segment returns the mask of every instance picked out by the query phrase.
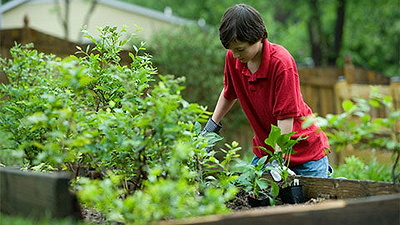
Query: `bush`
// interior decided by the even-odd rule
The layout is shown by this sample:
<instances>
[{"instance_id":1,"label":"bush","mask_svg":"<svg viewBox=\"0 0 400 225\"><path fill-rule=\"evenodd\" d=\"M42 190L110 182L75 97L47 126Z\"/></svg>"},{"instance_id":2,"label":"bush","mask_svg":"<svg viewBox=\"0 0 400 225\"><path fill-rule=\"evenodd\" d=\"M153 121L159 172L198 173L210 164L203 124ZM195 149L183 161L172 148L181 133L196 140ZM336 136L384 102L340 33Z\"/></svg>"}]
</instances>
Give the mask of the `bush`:
<instances>
[{"instance_id":1,"label":"bush","mask_svg":"<svg viewBox=\"0 0 400 225\"><path fill-rule=\"evenodd\" d=\"M86 205L94 208L104 214L109 221L141 224L162 219L227 212L224 202L233 197L237 189L229 183L235 176L229 172L227 164L218 163L214 156L216 152L206 152L207 138L200 135L201 129L199 122L205 122L209 115L203 106L186 101L182 96L184 78L173 78L173 76L159 76L159 82L153 86L155 70L152 65L151 58L142 46L135 47L137 53L131 54L132 64L124 66L120 65L119 51L128 40L120 40L126 30L119 31L114 27L99 28L101 40L97 40L89 34L84 34L96 44L94 48L78 49L78 54L62 59L39 53L30 46L15 46L12 50L12 60L1 59L0 64L3 71L10 79L11 85L0 85L0 152L11 153L22 160L26 169L45 170L65 170L71 172L80 200ZM225 156L227 162L238 157L234 152L238 150L236 143ZM94 174L102 180L92 180L85 177ZM2 158L0 164L11 165Z\"/></svg>"},{"instance_id":2,"label":"bush","mask_svg":"<svg viewBox=\"0 0 400 225\"><path fill-rule=\"evenodd\" d=\"M38 219L24 218L20 216L12 216L5 214L0 214L0 216L2 224L13 225L30 224L51 225L57 224L58 225L72 225L70 224L79 225L87 225L90 223L87 223L70 219L55 219L50 217L50 216Z\"/></svg>"},{"instance_id":3,"label":"bush","mask_svg":"<svg viewBox=\"0 0 400 225\"><path fill-rule=\"evenodd\" d=\"M173 74L177 76L186 78L186 89L181 93L185 98L192 102L196 102L207 107L210 111L214 110L216 104L219 96L223 88L224 68L226 49L224 49L219 39L218 29L212 27L206 29L194 26L184 26L174 29L167 29L153 36L152 40L149 44L149 49L154 55L153 60L154 64L162 74ZM233 137L237 135L236 131L245 125L248 126L247 120L238 103L235 105L227 116L228 123L224 123L223 135L228 139L234 139ZM251 137L249 137L249 143L251 143Z\"/></svg>"},{"instance_id":4,"label":"bush","mask_svg":"<svg viewBox=\"0 0 400 225\"><path fill-rule=\"evenodd\" d=\"M183 94L189 101L196 102L206 106L213 107L223 87L223 78L225 57L226 51L222 46L216 29L211 28L207 30L194 26L183 26L175 29L166 29L152 37L152 40L149 45L149 51L153 52L153 62L161 73L166 74L174 74L180 77L186 77L186 83L187 87Z\"/></svg>"},{"instance_id":5,"label":"bush","mask_svg":"<svg viewBox=\"0 0 400 225\"><path fill-rule=\"evenodd\" d=\"M392 152L393 164L391 170L391 175L393 183L395 184L400 182L400 167L399 163L400 155L400 133L397 127L400 120L400 109L394 109L391 96L381 96L378 92L377 88L372 87L372 91L369 99L358 98L353 101L347 100L342 103L344 112L337 115L328 114L325 119L321 117L317 118L322 129L325 129L330 143L332 147L339 151L347 145L351 145L357 149L386 150ZM377 108L379 107L385 107L388 113L387 118L372 118L370 112L372 108ZM305 126L317 119L314 118L308 118L308 122L304 123Z\"/></svg>"},{"instance_id":6,"label":"bush","mask_svg":"<svg viewBox=\"0 0 400 225\"><path fill-rule=\"evenodd\" d=\"M345 163L340 165L335 169L334 173L334 177L337 178L343 177L349 179L365 180L391 182L392 180L391 171L391 167L381 163L377 162L375 157L372 157L370 162L367 163L360 159L354 156L349 157L345 158Z\"/></svg>"}]
</instances>

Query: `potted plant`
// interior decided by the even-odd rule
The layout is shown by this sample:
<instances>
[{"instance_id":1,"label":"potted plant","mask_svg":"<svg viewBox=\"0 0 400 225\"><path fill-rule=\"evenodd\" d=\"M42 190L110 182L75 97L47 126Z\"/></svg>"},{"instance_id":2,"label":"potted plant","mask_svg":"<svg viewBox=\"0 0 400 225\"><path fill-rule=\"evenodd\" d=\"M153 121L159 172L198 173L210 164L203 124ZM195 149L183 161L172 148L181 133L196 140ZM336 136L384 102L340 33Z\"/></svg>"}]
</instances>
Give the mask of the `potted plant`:
<instances>
[{"instance_id":1,"label":"potted plant","mask_svg":"<svg viewBox=\"0 0 400 225\"><path fill-rule=\"evenodd\" d=\"M278 197L279 196L283 203L289 203L291 204L304 202L304 198L302 190L302 187L297 179L294 179L293 182L289 182L289 175L295 175L289 168L290 156L294 153L293 146L300 141L306 139L301 136L296 139L292 139L292 135L296 133L293 132L285 134L281 134L281 131L279 127L271 125L271 129L270 133L268 137L265 141L265 143L273 148L274 152L260 146L260 148L267 152L270 157L268 162L263 168L264 171L269 171L276 182L281 181L282 184L280 185Z\"/></svg>"},{"instance_id":2,"label":"potted plant","mask_svg":"<svg viewBox=\"0 0 400 225\"><path fill-rule=\"evenodd\" d=\"M242 188L248 195L248 202L251 207L257 207L264 206L275 205L275 199L278 195L279 191L278 185L273 181L263 176L265 164L268 158L269 157L265 156L258 161L256 165L252 165L247 163L242 163L237 166L241 174L236 180L236 185Z\"/></svg>"}]
</instances>

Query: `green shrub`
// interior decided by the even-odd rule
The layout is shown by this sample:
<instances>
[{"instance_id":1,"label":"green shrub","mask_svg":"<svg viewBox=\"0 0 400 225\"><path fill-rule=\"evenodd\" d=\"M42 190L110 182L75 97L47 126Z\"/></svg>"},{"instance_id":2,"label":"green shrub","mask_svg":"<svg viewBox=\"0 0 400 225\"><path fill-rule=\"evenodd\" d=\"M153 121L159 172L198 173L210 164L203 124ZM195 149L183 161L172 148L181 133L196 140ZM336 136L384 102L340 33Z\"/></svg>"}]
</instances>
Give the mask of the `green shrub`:
<instances>
[{"instance_id":1,"label":"green shrub","mask_svg":"<svg viewBox=\"0 0 400 225\"><path fill-rule=\"evenodd\" d=\"M400 167L399 163L400 155L400 133L396 127L399 123L400 119L400 109L394 109L391 96L381 96L378 92L377 88L372 87L370 98L366 99L358 98L353 101L347 100L342 103L343 113L336 115L328 114L326 118L318 117L317 119L323 130L325 130L332 148L339 151L347 145L351 145L357 149L387 150L392 152L393 164L391 170L391 174L393 183L400 183ZM372 118L370 113L372 108L378 108L384 106L388 113L387 118ZM308 122L303 123L306 127L310 122L315 122L316 118L308 118Z\"/></svg>"},{"instance_id":2,"label":"green shrub","mask_svg":"<svg viewBox=\"0 0 400 225\"><path fill-rule=\"evenodd\" d=\"M210 111L214 110L218 98L223 88L224 68L226 49L224 49L219 39L218 29L212 27L206 29L194 26L182 26L182 27L171 29L166 29L154 35L149 43L149 51L153 52L153 60L154 64L162 74L173 74L177 76L186 78L186 88L182 93L185 99L192 102L196 102L207 107ZM239 104L235 105L226 116L229 122L224 123L223 136L229 140L235 140L234 137L237 136L237 129L244 126L248 126L247 120ZM249 137L249 143L251 143L251 137Z\"/></svg>"},{"instance_id":3,"label":"green shrub","mask_svg":"<svg viewBox=\"0 0 400 225\"><path fill-rule=\"evenodd\" d=\"M334 174L335 178L343 177L349 179L365 180L378 181L383 181L388 182L392 181L391 172L391 167L387 165L377 162L374 155L368 163L355 156L351 156L346 158L345 159L345 163L340 165L335 169Z\"/></svg>"},{"instance_id":4,"label":"green shrub","mask_svg":"<svg viewBox=\"0 0 400 225\"><path fill-rule=\"evenodd\" d=\"M26 169L39 170L66 170L72 173L74 187L78 190L78 195L83 204L94 208L106 216L107 221L141 224L156 220L227 212L224 202L233 197L237 189L230 182L236 176L228 170L229 162L238 157L235 153L240 147L227 145L230 149L222 153L225 163L219 163L214 156L216 151L206 152L205 148L209 138L200 135L201 129L199 122L205 122L209 116L204 107L187 101L182 96L184 78L177 78L159 75L158 83L153 85L155 70L152 65L151 58L144 50L144 46L137 46L135 54L129 54L133 62L129 65L120 65L119 53L126 42L119 40L125 32L114 27L105 27L100 30L100 41L86 33L84 34L96 44L93 48L79 49L76 55L61 59L40 53L28 46L17 45L12 50L12 59L0 59L1 70L9 77L11 85L0 85L0 150L2 155L6 151L22 159ZM92 180L84 177L96 173L103 180ZM0 163L10 165L2 157Z\"/></svg>"},{"instance_id":5,"label":"green shrub","mask_svg":"<svg viewBox=\"0 0 400 225\"><path fill-rule=\"evenodd\" d=\"M86 223L82 221L78 221L71 219L55 219L50 217L50 216L38 219L26 218L25 218L21 216L12 216L5 214L0 214L1 222L2 224L13 225L29 224L52 225L73 225L71 224L78 225L87 225L90 223Z\"/></svg>"},{"instance_id":6,"label":"green shrub","mask_svg":"<svg viewBox=\"0 0 400 225\"><path fill-rule=\"evenodd\" d=\"M210 107L214 107L217 99L223 87L223 78L225 57L226 51L222 46L216 29L211 29L205 30L199 27L193 26L184 26L174 29L166 29L152 37L152 40L149 45L149 51L153 52L153 62L160 72L164 74L174 74L180 77L186 77L186 89L183 93L183 96L190 101L197 102L202 105Z\"/></svg>"}]
</instances>

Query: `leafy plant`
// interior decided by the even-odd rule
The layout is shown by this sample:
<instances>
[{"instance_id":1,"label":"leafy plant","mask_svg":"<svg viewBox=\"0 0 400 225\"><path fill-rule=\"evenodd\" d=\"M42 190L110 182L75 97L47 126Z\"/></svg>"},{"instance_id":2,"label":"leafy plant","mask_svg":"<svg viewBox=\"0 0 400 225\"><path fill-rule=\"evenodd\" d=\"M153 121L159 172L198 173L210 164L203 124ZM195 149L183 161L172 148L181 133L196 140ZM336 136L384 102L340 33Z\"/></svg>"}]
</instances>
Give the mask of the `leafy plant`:
<instances>
[{"instance_id":1,"label":"leafy plant","mask_svg":"<svg viewBox=\"0 0 400 225\"><path fill-rule=\"evenodd\" d=\"M268 137L265 141L265 145L266 144L273 148L273 152L261 146L258 147L266 152L267 152L270 157L269 160L272 164L277 163L278 168L274 167L266 167L265 170L272 170L277 171L280 175L284 183L283 187L287 187L291 184L288 184L290 156L294 153L293 146L298 143L298 142L307 138L301 136L296 139L290 138L297 132L292 132L284 134L281 134L281 130L278 126L271 125L271 129L270 133Z\"/></svg>"},{"instance_id":2,"label":"leafy plant","mask_svg":"<svg viewBox=\"0 0 400 225\"><path fill-rule=\"evenodd\" d=\"M234 169L234 166L231 164L236 164L236 161L239 160L240 155L237 152L241 150L238 143L234 141L231 145L225 142L226 149L221 148L219 152L217 152L214 150L209 151L202 149L194 156L191 167L195 168L199 168L198 171L197 179L199 182L200 190L204 190L204 188L211 186L226 188L236 188L233 184L238 176ZM217 153L219 153L223 156L218 156Z\"/></svg>"},{"instance_id":3,"label":"leafy plant","mask_svg":"<svg viewBox=\"0 0 400 225\"><path fill-rule=\"evenodd\" d=\"M55 131L62 123L61 113L63 114L62 106L69 98L69 94L65 92L54 84L61 80L57 76L56 66L60 63L61 60L51 55L46 55L30 49L32 45L23 46L17 45L11 49L12 60L0 59L0 64L3 71L8 77L11 84L7 85L4 84L0 85L0 132L4 135L1 135L1 147L5 154L15 155L22 159L21 164L36 165L46 157L40 149L44 146L39 144L44 142L48 136L54 136L58 134L50 133L43 127L36 126L45 121L53 121L50 125ZM54 152L53 162L59 162L60 160L56 153Z\"/></svg>"},{"instance_id":4,"label":"leafy plant","mask_svg":"<svg viewBox=\"0 0 400 225\"><path fill-rule=\"evenodd\" d=\"M159 72L163 74L173 74L179 77L185 77L186 85L186 89L182 91L182 96L189 101L198 103L210 109L215 105L216 99L219 95L223 87L223 82L224 62L226 51L221 44L219 38L217 29L211 28L206 29L196 26L183 26L181 27L165 29L154 35L148 45L149 52L153 52L153 64L157 67ZM232 137L238 134L235 132L229 132L242 125L248 122L239 106L234 106L228 115L230 123L224 124L224 137L229 140L236 140Z\"/></svg>"},{"instance_id":5,"label":"leafy plant","mask_svg":"<svg viewBox=\"0 0 400 225\"><path fill-rule=\"evenodd\" d=\"M83 221L76 221L76 219L61 219L63 218L57 219L53 218L49 216L45 216L45 217L39 219L35 218L26 218L22 216L15 216L7 214L1 213L0 215L1 219L1 223L10 225L31 224L51 225L55 224L60 225L69 225L73 224L80 225L87 225L91 224Z\"/></svg>"},{"instance_id":6,"label":"leafy plant","mask_svg":"<svg viewBox=\"0 0 400 225\"><path fill-rule=\"evenodd\" d=\"M126 41L119 41L126 31L111 27L100 28L100 41L86 32L85 36L94 42L95 46L84 49L78 48L78 54L62 59L39 53L30 46L16 46L12 49L13 59L0 59L1 68L10 79L11 85L0 85L0 114L1 152L10 152L22 159L26 169L38 171L55 170L65 170L71 172L74 178L73 187L77 189L83 205L93 207L104 215L108 221L142 224L157 220L227 212L224 202L234 196L236 189L230 182L236 177L230 170L229 165L233 159L237 158L238 144L227 145L228 150L221 150L224 160L220 163L214 156L216 152L206 153L207 139L199 134L201 129L200 122L205 122L209 115L203 106L186 101L181 94L184 89L183 83L185 79L159 75L158 83L153 84L155 72L151 62L151 57L145 51L144 45L135 48L137 52L129 54L133 62L129 65L120 65L119 53ZM1 164L9 165L3 158Z\"/></svg>"},{"instance_id":7,"label":"leafy plant","mask_svg":"<svg viewBox=\"0 0 400 225\"><path fill-rule=\"evenodd\" d=\"M251 195L252 195L257 199L261 197L268 197L270 201L270 205L275 205L275 199L279 193L279 186L272 180L267 178L263 175L268 168L265 168L265 164L268 159L268 156L263 156L257 163L257 165L252 165L247 162L243 162L236 167L240 175L235 182L240 187L245 191Z\"/></svg>"},{"instance_id":8,"label":"leafy plant","mask_svg":"<svg viewBox=\"0 0 400 225\"><path fill-rule=\"evenodd\" d=\"M400 170L399 166L400 150L400 133L396 127L399 123L400 119L400 109L396 110L393 105L391 96L381 96L378 92L377 88L372 87L372 91L369 99L358 98L353 101L347 100L342 103L343 113L336 115L328 114L326 118L318 117L317 119L322 128L326 130L331 146L336 147L336 151L340 151L344 146L351 145L358 149L364 149L368 148L374 150L380 149L384 150L388 150L392 152L393 163L391 172L393 184L400 182ZM388 118L373 118L370 113L373 108L379 108L384 106L388 113ZM315 121L315 118L308 118L309 122ZM305 125L307 126L308 121Z\"/></svg>"},{"instance_id":9,"label":"leafy plant","mask_svg":"<svg viewBox=\"0 0 400 225\"><path fill-rule=\"evenodd\" d=\"M355 156L351 156L344 159L344 164L339 165L335 170L334 177L338 178L339 177L344 177L350 179L364 180L381 181L389 182L392 180L391 171L391 166L386 165L378 162L374 155L368 163L361 159Z\"/></svg>"},{"instance_id":10,"label":"leafy plant","mask_svg":"<svg viewBox=\"0 0 400 225\"><path fill-rule=\"evenodd\" d=\"M264 147L260 146L257 147L267 152L268 154L260 159L255 165L242 164L238 166L239 171L241 174L235 182L248 193L253 193L256 198L261 194L269 197L272 206L274 203L274 199L279 195L279 187L276 181L267 178L263 175L265 171L277 171L283 180L283 187L289 186L288 179L289 175L288 168L289 168L290 156L294 153L293 146L301 140L306 139L301 136L294 140L290 138L295 132L285 134L281 134L280 128L274 125L271 125L271 131L264 143L274 148L274 153ZM276 162L278 167L274 167Z\"/></svg>"},{"instance_id":11,"label":"leafy plant","mask_svg":"<svg viewBox=\"0 0 400 225\"><path fill-rule=\"evenodd\" d=\"M153 62L161 73L166 74L173 74L180 77L186 77L186 89L182 93L185 98L192 102L197 102L202 105L212 107L215 103L215 97L219 95L223 86L221 74L223 74L225 50L220 43L216 30L212 29L207 30L194 26L185 26L172 29L166 29L153 36L151 42L149 42L149 51L154 52Z\"/></svg>"}]
</instances>

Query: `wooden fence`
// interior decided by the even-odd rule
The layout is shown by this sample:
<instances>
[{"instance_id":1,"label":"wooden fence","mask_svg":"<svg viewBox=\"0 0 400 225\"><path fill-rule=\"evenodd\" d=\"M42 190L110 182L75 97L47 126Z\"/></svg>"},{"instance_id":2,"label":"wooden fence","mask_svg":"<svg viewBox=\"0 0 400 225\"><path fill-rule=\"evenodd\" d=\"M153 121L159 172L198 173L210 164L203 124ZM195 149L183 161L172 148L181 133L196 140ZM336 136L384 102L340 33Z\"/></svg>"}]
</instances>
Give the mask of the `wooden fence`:
<instances>
[{"instance_id":1,"label":"wooden fence","mask_svg":"<svg viewBox=\"0 0 400 225\"><path fill-rule=\"evenodd\" d=\"M312 109L314 113L320 116L325 116L328 114L338 114L343 112L342 106L342 102L346 100L353 100L357 98L369 99L371 93L372 87L375 87L380 95L385 96L391 96L393 101L393 105L395 109L400 109L400 81L399 77L390 78L376 72L359 68L353 66L351 59L347 58L344 67L326 68L299 69L299 74L303 98ZM330 155L330 160L332 164L341 164L346 156L355 155L365 160L371 159L371 151L360 151L349 146L339 152L333 151ZM371 118L383 118L387 117L389 113L388 109L384 107L371 109ZM391 163L391 152L382 151L378 151L374 154L380 162ZM400 132L400 120L395 129Z\"/></svg>"},{"instance_id":2,"label":"wooden fence","mask_svg":"<svg viewBox=\"0 0 400 225\"><path fill-rule=\"evenodd\" d=\"M376 72L360 68L354 67L350 59L347 59L344 67L310 68L299 69L299 74L302 94L305 101L311 108L313 112L321 116L325 116L328 114L337 114L342 112L341 103L345 100L353 99L357 97L364 98L368 98L371 91L371 85L377 87L380 94L386 96L392 96L394 105L396 109L400 109L400 80L395 78L391 79L388 77ZM376 109L372 117L385 117L388 113L383 109L377 110Z\"/></svg>"}]
</instances>

